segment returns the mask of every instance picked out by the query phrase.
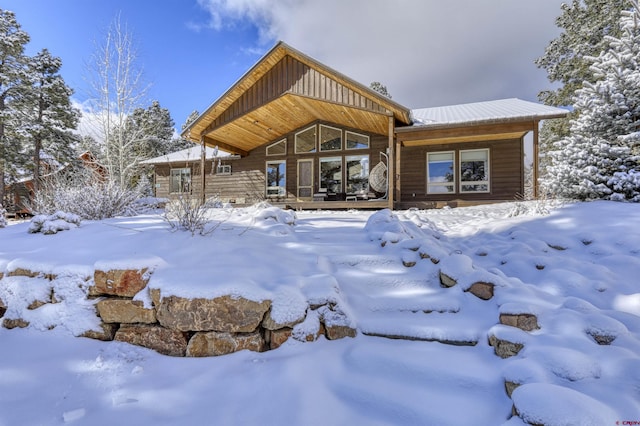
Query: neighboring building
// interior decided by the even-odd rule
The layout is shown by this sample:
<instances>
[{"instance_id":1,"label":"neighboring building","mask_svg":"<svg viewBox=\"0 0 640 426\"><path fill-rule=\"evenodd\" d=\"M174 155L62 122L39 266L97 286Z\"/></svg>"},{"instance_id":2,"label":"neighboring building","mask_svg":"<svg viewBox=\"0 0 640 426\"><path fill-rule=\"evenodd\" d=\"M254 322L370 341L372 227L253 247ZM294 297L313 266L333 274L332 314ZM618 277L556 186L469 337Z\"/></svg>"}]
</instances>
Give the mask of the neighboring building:
<instances>
[{"instance_id":1,"label":"neighboring building","mask_svg":"<svg viewBox=\"0 0 640 426\"><path fill-rule=\"evenodd\" d=\"M538 126L541 120L564 117L569 111L515 99L510 99L454 106L411 110L280 42L193 122L183 133L183 137L208 147L217 147L234 155L226 168L211 173L213 161L205 161L204 173L196 158L189 162L156 163L156 195L190 192L195 194L218 195L224 200L243 204L265 199L295 208L386 208L429 207L446 204L491 202L511 200L524 192L524 137L533 132L534 167L537 171ZM192 185L181 188L182 174L188 171Z\"/></svg>"},{"instance_id":2,"label":"neighboring building","mask_svg":"<svg viewBox=\"0 0 640 426\"><path fill-rule=\"evenodd\" d=\"M11 217L18 216L28 216L33 214L31 208L35 189L33 179L33 177L27 177L7 186L5 190L6 197L5 204L7 215ZM87 151L77 157L79 165L93 172L98 179L105 179L107 175L107 171L105 167L99 163L91 152ZM44 154L41 159L42 181L57 175L72 167L72 164L61 165L52 158Z\"/></svg>"}]
</instances>

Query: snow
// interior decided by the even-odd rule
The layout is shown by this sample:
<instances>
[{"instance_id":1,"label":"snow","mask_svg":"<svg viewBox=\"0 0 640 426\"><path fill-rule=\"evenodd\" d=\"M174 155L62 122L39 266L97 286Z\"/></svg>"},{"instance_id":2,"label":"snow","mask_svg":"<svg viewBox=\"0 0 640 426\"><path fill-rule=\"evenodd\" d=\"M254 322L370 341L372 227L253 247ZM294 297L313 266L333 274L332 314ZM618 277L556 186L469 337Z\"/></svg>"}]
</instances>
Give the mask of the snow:
<instances>
[{"instance_id":1,"label":"snow","mask_svg":"<svg viewBox=\"0 0 640 426\"><path fill-rule=\"evenodd\" d=\"M440 425L613 424L640 420L640 290L636 282L640 264L640 205L607 201L560 205L504 204L440 210L309 212L284 211L267 205L241 209L219 208L210 211L212 233L201 235L172 230L159 211L137 216L84 222L52 235L28 232L31 223L11 223L0 231L0 298L8 307L3 319L22 318L30 322L29 328L0 329L0 425L208 424L305 424ZM98 326L93 303L85 297L95 269L148 268L149 287L184 297L214 297L229 294L256 300L273 300L271 318L279 323L299 320L306 310L306 319L294 327L293 337L276 350L260 353L244 351L216 358L173 358L121 342L102 342L74 336ZM359 331L355 338L301 342L319 331L320 315L327 324L353 326ZM529 332L498 323L501 313L537 315L540 329ZM515 357L501 359L487 343L489 334L525 346ZM494 283L494 297L485 302L466 290L476 281ZM54 280L7 275L18 268L55 275ZM440 285L440 270L460 282L449 289ZM53 293L56 301L34 309L26 308L35 300L47 301ZM519 384L510 399L505 390L505 380ZM150 306L148 290L135 296ZM596 336L609 338L608 344L597 344ZM511 417L514 403L521 418Z\"/></svg>"}]
</instances>

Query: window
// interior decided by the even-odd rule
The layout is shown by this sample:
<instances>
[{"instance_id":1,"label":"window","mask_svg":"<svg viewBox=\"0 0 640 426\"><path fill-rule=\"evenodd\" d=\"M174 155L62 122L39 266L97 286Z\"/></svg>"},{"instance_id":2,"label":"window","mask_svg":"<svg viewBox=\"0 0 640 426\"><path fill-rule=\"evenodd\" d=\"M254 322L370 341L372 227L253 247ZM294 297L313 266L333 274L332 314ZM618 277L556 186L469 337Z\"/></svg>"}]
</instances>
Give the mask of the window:
<instances>
[{"instance_id":1,"label":"window","mask_svg":"<svg viewBox=\"0 0 640 426\"><path fill-rule=\"evenodd\" d=\"M345 158L346 170L346 192L350 194L367 194L369 190L368 180L369 176L369 155L357 155L355 156L348 156Z\"/></svg>"},{"instance_id":2,"label":"window","mask_svg":"<svg viewBox=\"0 0 640 426\"><path fill-rule=\"evenodd\" d=\"M369 137L365 135L360 134L349 131L345 132L346 145L346 149L369 149Z\"/></svg>"},{"instance_id":3,"label":"window","mask_svg":"<svg viewBox=\"0 0 640 426\"><path fill-rule=\"evenodd\" d=\"M176 169L170 169L170 193L186 193L190 192L191 182L191 172L190 168L180 168Z\"/></svg>"},{"instance_id":4,"label":"window","mask_svg":"<svg viewBox=\"0 0 640 426\"><path fill-rule=\"evenodd\" d=\"M427 153L427 194L433 194L451 193L455 192L455 186L454 151L442 152Z\"/></svg>"},{"instance_id":5,"label":"window","mask_svg":"<svg viewBox=\"0 0 640 426\"><path fill-rule=\"evenodd\" d=\"M231 165L229 164L218 164L216 172L216 174L221 175L231 175Z\"/></svg>"},{"instance_id":6,"label":"window","mask_svg":"<svg viewBox=\"0 0 640 426\"><path fill-rule=\"evenodd\" d=\"M342 130L324 125L320 125L320 151L337 151L342 149Z\"/></svg>"},{"instance_id":7,"label":"window","mask_svg":"<svg viewBox=\"0 0 640 426\"><path fill-rule=\"evenodd\" d=\"M489 149L481 149L479 150L474 150L460 151L460 192L489 192Z\"/></svg>"},{"instance_id":8,"label":"window","mask_svg":"<svg viewBox=\"0 0 640 426\"><path fill-rule=\"evenodd\" d=\"M342 192L342 157L329 157L327 158L320 158L320 171L319 188L329 193L338 193Z\"/></svg>"},{"instance_id":9,"label":"window","mask_svg":"<svg viewBox=\"0 0 640 426\"><path fill-rule=\"evenodd\" d=\"M286 139L284 139L267 146L266 150L266 154L267 156L276 155L285 155L286 153Z\"/></svg>"},{"instance_id":10,"label":"window","mask_svg":"<svg viewBox=\"0 0 640 426\"><path fill-rule=\"evenodd\" d=\"M266 196L286 196L286 161L270 161L266 163Z\"/></svg>"},{"instance_id":11,"label":"window","mask_svg":"<svg viewBox=\"0 0 640 426\"><path fill-rule=\"evenodd\" d=\"M295 134L295 153L311 153L316 152L316 128L317 127L313 126Z\"/></svg>"}]
</instances>

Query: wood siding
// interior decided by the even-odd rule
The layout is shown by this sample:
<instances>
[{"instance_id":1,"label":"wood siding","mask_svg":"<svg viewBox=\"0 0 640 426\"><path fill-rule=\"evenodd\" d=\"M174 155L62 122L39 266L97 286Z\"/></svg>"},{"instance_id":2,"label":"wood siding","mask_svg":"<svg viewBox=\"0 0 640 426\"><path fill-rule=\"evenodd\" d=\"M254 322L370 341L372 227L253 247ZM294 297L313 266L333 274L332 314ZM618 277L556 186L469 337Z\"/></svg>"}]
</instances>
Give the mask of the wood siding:
<instances>
[{"instance_id":1,"label":"wood siding","mask_svg":"<svg viewBox=\"0 0 640 426\"><path fill-rule=\"evenodd\" d=\"M212 163L208 161L205 169L206 197L218 196L223 202L234 202L238 204L250 204L266 199L266 161L286 160L286 197L275 197L270 200L286 202L297 200L297 168L298 160L305 159L313 159L313 192L318 192L319 158L355 155L369 155L369 166L371 170L380 160L379 152L385 152L388 145L388 137L384 135L371 134L355 128L348 128L332 123L320 121L315 121L283 136L277 138L249 152L247 156L239 159L223 161L221 163L231 165L232 171L230 175L223 175L211 174ZM337 151L295 154L295 133L314 125L318 126L321 124L341 128L343 137L343 150ZM172 165L156 165L155 180L156 197L171 198L179 194L169 194L170 169L175 168L191 167L191 181L192 195L200 194L201 182L200 163L177 163ZM344 149L346 143L345 136L345 130L369 136L370 144L369 149ZM287 153L282 155L266 155L266 146L286 138L287 142Z\"/></svg>"},{"instance_id":2,"label":"wood siding","mask_svg":"<svg viewBox=\"0 0 640 426\"><path fill-rule=\"evenodd\" d=\"M367 110L383 114L387 111L382 105L358 93L319 71L287 55L249 88L207 127L207 131L212 131L274 100L284 94L288 93L324 101Z\"/></svg>"},{"instance_id":3,"label":"wood siding","mask_svg":"<svg viewBox=\"0 0 640 426\"><path fill-rule=\"evenodd\" d=\"M501 141L490 141L470 143L462 143L409 147L404 147L402 151L401 164L401 197L400 202L443 201L448 201L460 199L471 201L496 200L512 200L519 194L524 194L524 174L523 143L521 139ZM489 169L490 177L490 193L459 193L459 150L481 149L490 149ZM456 192L449 194L426 194L426 170L427 152L454 151L456 164Z\"/></svg>"}]
</instances>

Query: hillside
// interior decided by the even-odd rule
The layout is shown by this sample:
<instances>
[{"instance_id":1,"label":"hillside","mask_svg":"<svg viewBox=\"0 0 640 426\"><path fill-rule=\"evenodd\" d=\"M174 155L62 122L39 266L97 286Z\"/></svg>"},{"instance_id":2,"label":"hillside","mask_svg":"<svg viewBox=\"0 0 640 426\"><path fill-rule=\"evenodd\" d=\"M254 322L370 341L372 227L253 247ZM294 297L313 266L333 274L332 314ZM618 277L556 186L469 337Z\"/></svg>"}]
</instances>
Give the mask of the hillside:
<instances>
[{"instance_id":1,"label":"hillside","mask_svg":"<svg viewBox=\"0 0 640 426\"><path fill-rule=\"evenodd\" d=\"M290 212L267 206L211 210L210 234L200 235L171 230L159 212L79 224L53 235L27 232L30 223L14 224L0 230L0 299L6 306L3 321L21 318L30 324L24 328L0 328L0 425L113 424L298 424L302 425L365 424L598 425L640 420L640 205L609 202L594 202L551 207L533 203L422 211ZM86 298L96 269L150 268L149 288L184 298L212 298L226 295L258 301L272 300L271 311L284 318L302 310L307 314L305 321L293 327L293 336L278 348L264 352L242 351L213 358L168 357L149 349L120 342L104 342L77 336L99 325L94 305L100 298ZM357 331L356 337L330 340L321 335L313 343L296 340L296 331L313 328L314 306L320 298ZM55 302L28 309L30 302L55 293ZM133 297L147 308L154 304L144 289ZM44 275L32 278L11 274L18 270L38 271Z\"/></svg>"}]
</instances>

